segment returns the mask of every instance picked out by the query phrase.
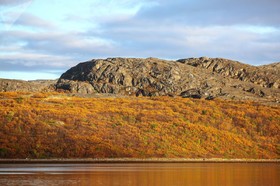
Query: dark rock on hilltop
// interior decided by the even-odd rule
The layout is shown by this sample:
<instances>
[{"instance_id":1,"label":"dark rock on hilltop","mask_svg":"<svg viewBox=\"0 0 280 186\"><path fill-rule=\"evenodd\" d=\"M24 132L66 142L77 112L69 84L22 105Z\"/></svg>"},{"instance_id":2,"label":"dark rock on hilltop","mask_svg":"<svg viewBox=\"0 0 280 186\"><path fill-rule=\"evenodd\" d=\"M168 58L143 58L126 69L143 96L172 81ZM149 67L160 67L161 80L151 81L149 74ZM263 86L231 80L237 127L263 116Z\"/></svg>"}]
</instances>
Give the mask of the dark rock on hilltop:
<instances>
[{"instance_id":1,"label":"dark rock on hilltop","mask_svg":"<svg viewBox=\"0 0 280 186\"><path fill-rule=\"evenodd\" d=\"M207 69L207 71L222 75L222 76L240 80L242 81L249 82L260 85L260 86L268 88L280 88L280 80L279 76L280 72L280 63L276 63L268 65L260 66L259 67L243 64L239 62L226 59L218 58L212 58L202 57L200 58L194 58L182 59L178 60L178 62L196 67L201 68Z\"/></svg>"},{"instance_id":2,"label":"dark rock on hilltop","mask_svg":"<svg viewBox=\"0 0 280 186\"><path fill-rule=\"evenodd\" d=\"M172 96L180 95L184 97L209 98L221 97L235 99L270 100L274 101L279 99L279 84L280 80L279 75L279 63L264 66L256 67L225 59L215 58L195 58L183 59L176 61L170 61L153 58L142 59L136 58L109 58L107 59L96 59L87 62L81 63L70 69L61 76L56 85L56 89L77 93L89 94L94 93L108 93L122 95L149 96L167 95Z\"/></svg>"},{"instance_id":3,"label":"dark rock on hilltop","mask_svg":"<svg viewBox=\"0 0 280 186\"><path fill-rule=\"evenodd\" d=\"M129 95L141 95L146 96L161 95L165 95L170 93L179 92L181 87L177 86L175 82L176 82L180 79L182 71L181 71L178 63L169 61L165 61L152 58L146 59L134 59L114 58L110 58L105 60L94 60L90 62L82 63L72 68L62 75L57 84L57 89L64 89L68 86L67 90L74 92L78 92L91 93L95 92L104 93L109 93Z\"/></svg>"},{"instance_id":4,"label":"dark rock on hilltop","mask_svg":"<svg viewBox=\"0 0 280 186\"><path fill-rule=\"evenodd\" d=\"M221 87L224 83L221 81L216 81L212 78L210 73L201 70L191 66L182 64L175 61L169 61L153 58L141 59L109 58L104 60L101 59L93 60L89 62L81 63L64 73L59 80L56 86L57 89L63 89L71 92L84 93L107 93L127 95L144 96L173 95L180 95L181 93L190 89L199 89L200 91L201 97L209 94L217 95L220 91L217 86Z\"/></svg>"},{"instance_id":5,"label":"dark rock on hilltop","mask_svg":"<svg viewBox=\"0 0 280 186\"><path fill-rule=\"evenodd\" d=\"M200 99L201 97L201 91L197 89L190 89L188 90L183 92L179 95L182 96L184 98L193 98Z\"/></svg>"}]
</instances>

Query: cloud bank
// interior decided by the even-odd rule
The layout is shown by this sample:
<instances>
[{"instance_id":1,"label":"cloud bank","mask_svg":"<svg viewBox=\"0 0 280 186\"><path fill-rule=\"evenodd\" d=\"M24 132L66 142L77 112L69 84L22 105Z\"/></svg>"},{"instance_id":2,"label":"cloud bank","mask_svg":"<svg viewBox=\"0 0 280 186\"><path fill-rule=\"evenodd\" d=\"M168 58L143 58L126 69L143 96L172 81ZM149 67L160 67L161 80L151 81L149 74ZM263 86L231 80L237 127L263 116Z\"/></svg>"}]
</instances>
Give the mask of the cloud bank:
<instances>
[{"instance_id":1,"label":"cloud bank","mask_svg":"<svg viewBox=\"0 0 280 186\"><path fill-rule=\"evenodd\" d=\"M15 71L36 71L48 72L57 69L62 71L80 62L89 60L93 58L102 58L118 56L123 57L154 57L172 59L203 56L228 58L255 65L265 64L280 61L280 15L279 11L280 1L276 0L210 0L206 1L184 0L154 0L150 1L140 0L103 1L99 0L94 1L84 0L80 7L78 2L72 2L65 8L66 1L45 1L39 0L33 2L31 6L18 18L9 30L0 28L0 44L0 77L2 71L10 72ZM0 0L0 7L12 7L24 1L6 1ZM52 10L47 13L47 9Z\"/></svg>"}]
</instances>

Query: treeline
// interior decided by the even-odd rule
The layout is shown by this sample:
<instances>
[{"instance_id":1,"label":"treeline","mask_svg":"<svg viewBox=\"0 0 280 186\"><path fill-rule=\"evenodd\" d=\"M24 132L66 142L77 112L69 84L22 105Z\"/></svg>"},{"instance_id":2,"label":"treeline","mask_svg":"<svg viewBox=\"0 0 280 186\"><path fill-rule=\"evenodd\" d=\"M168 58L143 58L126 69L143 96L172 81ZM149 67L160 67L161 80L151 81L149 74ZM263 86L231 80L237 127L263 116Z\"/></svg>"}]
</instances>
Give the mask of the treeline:
<instances>
[{"instance_id":1,"label":"treeline","mask_svg":"<svg viewBox=\"0 0 280 186\"><path fill-rule=\"evenodd\" d=\"M279 107L266 106L252 102L244 102L228 101L216 99L211 101L203 100L164 97L144 98L129 97L125 98L85 98L73 97L57 93L24 93L12 92L8 93L0 93L0 158L116 158L127 157L144 158L157 157L178 158L182 157L189 158L280 158L280 111Z\"/></svg>"}]
</instances>

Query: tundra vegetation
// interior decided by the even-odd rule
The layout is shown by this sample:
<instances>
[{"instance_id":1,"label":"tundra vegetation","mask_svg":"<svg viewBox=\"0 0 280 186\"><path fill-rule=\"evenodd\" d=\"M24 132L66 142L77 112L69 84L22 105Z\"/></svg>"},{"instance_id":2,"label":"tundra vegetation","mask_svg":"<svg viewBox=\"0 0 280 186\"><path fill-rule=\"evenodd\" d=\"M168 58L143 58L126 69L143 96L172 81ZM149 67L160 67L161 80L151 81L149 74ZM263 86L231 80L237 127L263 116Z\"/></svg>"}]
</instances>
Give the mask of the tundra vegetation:
<instances>
[{"instance_id":1,"label":"tundra vegetation","mask_svg":"<svg viewBox=\"0 0 280 186\"><path fill-rule=\"evenodd\" d=\"M210 100L163 96L153 97L122 97L84 98L56 92L50 93L8 92L0 94L0 158L126 158L153 158L157 157L172 158L261 158L268 159L280 157L280 111L279 106L270 106L250 101L234 101L218 99Z\"/></svg>"}]
</instances>

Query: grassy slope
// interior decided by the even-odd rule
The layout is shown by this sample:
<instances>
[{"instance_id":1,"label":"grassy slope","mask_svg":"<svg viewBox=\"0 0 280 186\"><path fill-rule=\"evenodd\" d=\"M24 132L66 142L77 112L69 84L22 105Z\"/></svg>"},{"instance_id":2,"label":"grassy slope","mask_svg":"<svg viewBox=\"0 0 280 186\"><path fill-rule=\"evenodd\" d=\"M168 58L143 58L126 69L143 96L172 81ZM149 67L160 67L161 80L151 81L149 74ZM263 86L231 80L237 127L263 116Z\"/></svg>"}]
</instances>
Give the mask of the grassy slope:
<instances>
[{"instance_id":1,"label":"grassy slope","mask_svg":"<svg viewBox=\"0 0 280 186\"><path fill-rule=\"evenodd\" d=\"M68 97L63 94L36 94L31 96L27 93L0 93L0 158L113 158L127 157L138 158L160 157L175 158L271 158L280 158L280 112L279 107L272 107L250 102L236 102L220 100L211 101L165 97L145 98L88 98Z\"/></svg>"}]
</instances>

